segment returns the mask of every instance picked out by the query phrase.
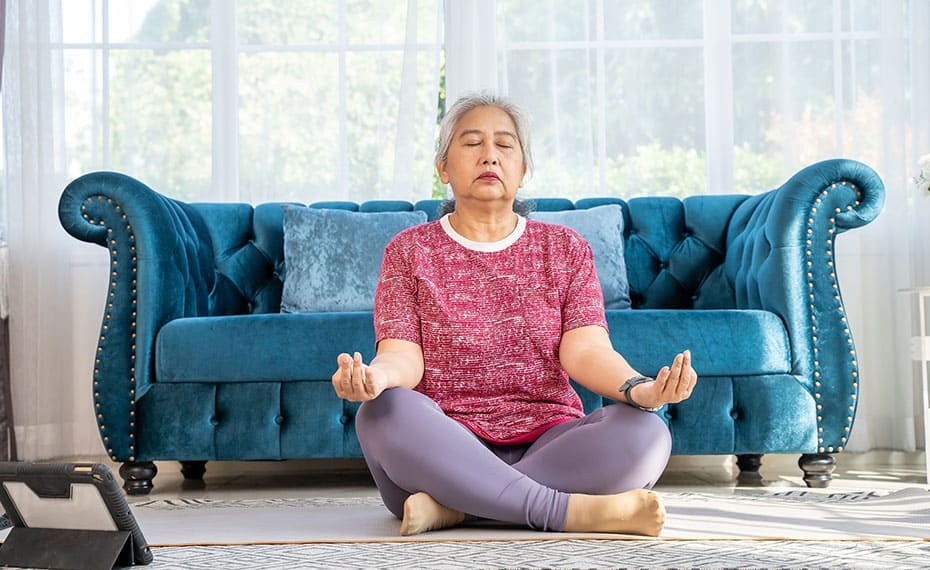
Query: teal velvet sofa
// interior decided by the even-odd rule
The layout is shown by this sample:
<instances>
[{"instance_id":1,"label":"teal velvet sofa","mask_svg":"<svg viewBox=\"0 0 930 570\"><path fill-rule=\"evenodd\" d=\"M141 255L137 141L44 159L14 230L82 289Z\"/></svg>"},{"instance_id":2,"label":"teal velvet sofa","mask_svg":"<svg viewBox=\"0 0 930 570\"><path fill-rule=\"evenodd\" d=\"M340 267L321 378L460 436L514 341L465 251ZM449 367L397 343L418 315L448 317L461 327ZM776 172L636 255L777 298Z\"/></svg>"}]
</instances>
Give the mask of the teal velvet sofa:
<instances>
[{"instance_id":1,"label":"teal velvet sofa","mask_svg":"<svg viewBox=\"0 0 930 570\"><path fill-rule=\"evenodd\" d=\"M371 311L280 313L284 268L282 221L284 204L185 203L164 196L129 176L110 171L83 175L64 188L59 207L60 223L74 237L110 250L110 282L91 379L99 432L107 455L118 463L127 493L144 494L152 490L156 460L180 460L185 478L203 478L206 461L362 457L352 422L358 405L337 399L329 383L338 352L358 349L370 360L374 347ZM874 170L856 161L837 159L810 165L773 190L755 195L697 195L684 198L656 197L535 200L536 210L582 209L615 202L623 206L625 259L633 309L607 311L614 346L641 372L653 375L679 351L690 347L701 380L690 399L657 412L671 428L674 454L734 454L743 476L757 475L763 454L797 454L808 486L827 486L834 466L834 455L843 450L854 424L860 370L834 263L835 239L842 232L865 225L877 217L884 202L884 185ZM370 211L422 210L434 220L440 202L430 200L414 203L388 201L319 203L313 206ZM588 410L609 403L578 388Z\"/></svg>"}]
</instances>

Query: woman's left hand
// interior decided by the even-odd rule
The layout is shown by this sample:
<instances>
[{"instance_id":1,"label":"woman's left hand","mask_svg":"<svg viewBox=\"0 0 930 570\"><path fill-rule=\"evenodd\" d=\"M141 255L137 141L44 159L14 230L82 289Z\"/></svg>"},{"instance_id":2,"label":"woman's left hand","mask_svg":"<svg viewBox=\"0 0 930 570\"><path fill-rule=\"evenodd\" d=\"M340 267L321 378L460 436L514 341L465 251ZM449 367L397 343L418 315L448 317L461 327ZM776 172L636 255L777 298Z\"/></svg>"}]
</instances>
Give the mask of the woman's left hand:
<instances>
[{"instance_id":1,"label":"woman's left hand","mask_svg":"<svg viewBox=\"0 0 930 570\"><path fill-rule=\"evenodd\" d=\"M646 382L633 387L631 393L634 400L639 404L645 407L656 408L669 403L678 403L689 398L697 382L698 376L696 372L692 367L690 350L686 350L675 356L671 367L667 366L662 368L657 375L654 382Z\"/></svg>"}]
</instances>

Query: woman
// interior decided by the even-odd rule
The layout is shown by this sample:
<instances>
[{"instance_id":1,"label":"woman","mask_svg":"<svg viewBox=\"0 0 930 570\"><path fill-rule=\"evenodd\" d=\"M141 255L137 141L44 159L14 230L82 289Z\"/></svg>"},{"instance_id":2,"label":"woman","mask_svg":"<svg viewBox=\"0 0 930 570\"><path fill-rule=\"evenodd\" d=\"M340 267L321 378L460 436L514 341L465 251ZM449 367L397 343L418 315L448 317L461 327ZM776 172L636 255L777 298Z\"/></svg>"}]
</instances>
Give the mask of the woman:
<instances>
[{"instance_id":1,"label":"woman","mask_svg":"<svg viewBox=\"0 0 930 570\"><path fill-rule=\"evenodd\" d=\"M667 427L651 410L689 397L697 379L688 350L678 355L652 379L641 376L611 346L591 248L576 232L562 226L529 220L515 213L516 193L532 164L524 115L510 102L497 96L477 95L458 100L442 123L435 165L442 181L451 187L455 207L440 219L401 232L387 245L375 301L376 357L366 366L359 355L340 354L332 382L338 397L362 403L355 422L363 453L386 506L402 521L401 534L408 535L455 525L467 519L490 519L552 531L632 533L657 536L664 523L664 508L651 489L668 462L671 445ZM609 405L586 415L568 377L592 391L627 405Z\"/></svg>"}]
</instances>

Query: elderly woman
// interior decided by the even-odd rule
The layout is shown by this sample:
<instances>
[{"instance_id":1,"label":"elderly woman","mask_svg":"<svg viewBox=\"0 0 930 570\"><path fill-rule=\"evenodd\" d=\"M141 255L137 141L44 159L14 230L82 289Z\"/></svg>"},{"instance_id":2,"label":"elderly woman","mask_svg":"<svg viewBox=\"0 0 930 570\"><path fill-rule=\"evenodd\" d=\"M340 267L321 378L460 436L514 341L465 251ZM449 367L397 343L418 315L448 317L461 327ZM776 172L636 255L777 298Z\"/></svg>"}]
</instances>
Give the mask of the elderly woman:
<instances>
[{"instance_id":1,"label":"elderly woman","mask_svg":"<svg viewBox=\"0 0 930 570\"><path fill-rule=\"evenodd\" d=\"M358 354L340 354L332 381L339 398L363 402L357 415L357 432L367 464L389 511L402 520L401 534L407 535L452 526L468 519L489 519L553 531L630 533L657 536L664 523L664 510L652 487L668 463L671 445L668 429L652 410L688 398L697 379L688 350L678 355L652 379L641 375L612 347L608 334L602 295L589 244L571 229L524 218L515 196L532 164L524 115L514 104L498 96L478 95L462 98L449 110L441 126L436 165L441 180L450 186L455 200L442 218L399 233L386 248L375 301L376 356L367 366ZM594 392L623 404L606 406L586 415L569 377Z\"/></svg>"}]
</instances>

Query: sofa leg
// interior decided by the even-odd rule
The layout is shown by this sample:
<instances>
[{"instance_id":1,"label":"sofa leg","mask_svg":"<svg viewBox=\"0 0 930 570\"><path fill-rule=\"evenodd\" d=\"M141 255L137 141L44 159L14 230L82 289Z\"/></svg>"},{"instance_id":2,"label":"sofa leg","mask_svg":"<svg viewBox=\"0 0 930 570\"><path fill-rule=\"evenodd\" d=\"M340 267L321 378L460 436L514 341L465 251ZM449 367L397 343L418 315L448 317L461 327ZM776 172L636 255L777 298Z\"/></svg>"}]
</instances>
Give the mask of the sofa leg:
<instances>
[{"instance_id":1,"label":"sofa leg","mask_svg":"<svg viewBox=\"0 0 930 570\"><path fill-rule=\"evenodd\" d=\"M803 454L797 463L804 473L803 479L809 488L827 488L832 478L832 474L835 468L835 459L833 455L827 454Z\"/></svg>"},{"instance_id":2,"label":"sofa leg","mask_svg":"<svg viewBox=\"0 0 930 570\"><path fill-rule=\"evenodd\" d=\"M181 472L185 480L202 480L206 470L205 466L207 461L181 461Z\"/></svg>"},{"instance_id":3,"label":"sofa leg","mask_svg":"<svg viewBox=\"0 0 930 570\"><path fill-rule=\"evenodd\" d=\"M157 469L154 462L124 462L119 469L119 474L123 478L124 482L123 488L128 495L148 495L151 491L153 487L153 480L157 473Z\"/></svg>"},{"instance_id":4,"label":"sofa leg","mask_svg":"<svg viewBox=\"0 0 930 570\"><path fill-rule=\"evenodd\" d=\"M750 486L761 486L763 480L759 471L762 464L762 454L738 454L736 458L737 465L740 470L737 481L739 485Z\"/></svg>"}]
</instances>

